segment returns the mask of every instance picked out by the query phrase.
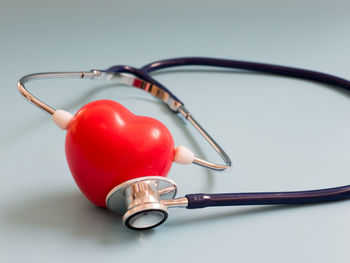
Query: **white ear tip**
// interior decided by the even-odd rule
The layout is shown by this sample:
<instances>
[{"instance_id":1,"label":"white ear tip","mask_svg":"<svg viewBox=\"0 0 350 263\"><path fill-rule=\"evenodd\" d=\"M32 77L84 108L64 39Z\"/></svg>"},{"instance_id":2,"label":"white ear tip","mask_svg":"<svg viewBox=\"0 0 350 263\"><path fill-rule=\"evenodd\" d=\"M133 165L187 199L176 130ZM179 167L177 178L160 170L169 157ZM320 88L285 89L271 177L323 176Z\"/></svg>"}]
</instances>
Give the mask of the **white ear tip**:
<instances>
[{"instance_id":1,"label":"white ear tip","mask_svg":"<svg viewBox=\"0 0 350 263\"><path fill-rule=\"evenodd\" d=\"M66 130L67 129L70 122L73 117L74 116L70 113L66 111L62 110L57 110L53 113L52 118L56 125L62 129L62 130Z\"/></svg>"},{"instance_id":2,"label":"white ear tip","mask_svg":"<svg viewBox=\"0 0 350 263\"><path fill-rule=\"evenodd\" d=\"M194 153L189 150L189 149L184 146L180 146L175 149L174 162L182 164L191 164L193 161L194 157Z\"/></svg>"}]
</instances>

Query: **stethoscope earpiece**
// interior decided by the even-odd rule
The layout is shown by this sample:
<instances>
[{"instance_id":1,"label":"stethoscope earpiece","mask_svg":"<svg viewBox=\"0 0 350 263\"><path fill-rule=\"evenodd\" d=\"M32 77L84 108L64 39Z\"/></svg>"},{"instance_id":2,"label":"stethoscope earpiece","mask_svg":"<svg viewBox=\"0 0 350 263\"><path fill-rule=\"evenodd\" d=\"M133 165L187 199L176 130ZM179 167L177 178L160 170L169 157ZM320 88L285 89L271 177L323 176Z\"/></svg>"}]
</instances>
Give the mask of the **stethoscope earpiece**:
<instances>
[{"instance_id":1,"label":"stethoscope earpiece","mask_svg":"<svg viewBox=\"0 0 350 263\"><path fill-rule=\"evenodd\" d=\"M171 200L176 196L177 188L176 183L166 177L150 176L130 180L119 185L111 190L107 196L106 203L108 209L119 214L123 215L123 221L124 225L131 229L138 230L143 230L155 227L165 222L168 216L168 209L165 200Z\"/></svg>"}]
</instances>

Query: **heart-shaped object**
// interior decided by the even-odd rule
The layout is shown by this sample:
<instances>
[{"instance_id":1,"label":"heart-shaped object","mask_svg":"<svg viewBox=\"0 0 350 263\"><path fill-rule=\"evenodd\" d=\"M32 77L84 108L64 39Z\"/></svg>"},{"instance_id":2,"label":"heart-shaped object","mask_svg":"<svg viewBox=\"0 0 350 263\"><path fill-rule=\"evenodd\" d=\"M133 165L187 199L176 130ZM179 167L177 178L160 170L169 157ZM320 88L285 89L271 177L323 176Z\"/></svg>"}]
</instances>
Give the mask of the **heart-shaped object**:
<instances>
[{"instance_id":1,"label":"heart-shaped object","mask_svg":"<svg viewBox=\"0 0 350 263\"><path fill-rule=\"evenodd\" d=\"M110 190L116 186L128 180L140 177L149 176L166 176L170 168L174 158L174 141L168 129L160 122L152 118L134 115L119 103L108 100L100 100L88 104L82 107L76 114L71 121L68 127L66 137L66 156L72 174L77 184L86 197L93 203L98 206L105 207L105 199Z\"/></svg>"}]
</instances>

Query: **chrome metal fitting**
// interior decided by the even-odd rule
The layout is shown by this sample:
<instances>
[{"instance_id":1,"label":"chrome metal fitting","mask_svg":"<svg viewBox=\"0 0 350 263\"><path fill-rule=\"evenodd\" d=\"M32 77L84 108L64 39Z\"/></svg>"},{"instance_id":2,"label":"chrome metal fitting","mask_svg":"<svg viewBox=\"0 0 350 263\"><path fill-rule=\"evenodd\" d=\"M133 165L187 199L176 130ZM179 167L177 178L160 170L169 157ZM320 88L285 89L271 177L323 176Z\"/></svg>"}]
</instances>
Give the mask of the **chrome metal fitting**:
<instances>
[{"instance_id":1,"label":"chrome metal fitting","mask_svg":"<svg viewBox=\"0 0 350 263\"><path fill-rule=\"evenodd\" d=\"M133 230L146 230L157 226L165 222L168 216L168 207L164 200L170 200L175 197L177 190L176 183L166 177L149 176L130 180L117 186L118 187L113 188L107 196L106 201L107 208L113 211L123 215L123 221L124 225Z\"/></svg>"}]
</instances>

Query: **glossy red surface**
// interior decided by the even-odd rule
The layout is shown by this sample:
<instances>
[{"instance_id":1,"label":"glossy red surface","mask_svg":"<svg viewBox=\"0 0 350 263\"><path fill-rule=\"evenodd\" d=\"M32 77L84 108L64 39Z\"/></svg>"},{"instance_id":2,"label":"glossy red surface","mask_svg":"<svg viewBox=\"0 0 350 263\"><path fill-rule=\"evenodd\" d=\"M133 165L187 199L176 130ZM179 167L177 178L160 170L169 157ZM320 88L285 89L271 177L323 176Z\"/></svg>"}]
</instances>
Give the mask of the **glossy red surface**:
<instances>
[{"instance_id":1,"label":"glossy red surface","mask_svg":"<svg viewBox=\"0 0 350 263\"><path fill-rule=\"evenodd\" d=\"M87 104L79 110L72 120L68 128L66 136L66 156L70 169L75 180L80 189L89 200L96 205L105 207L105 198L110 190L121 183L134 178L146 176L166 176L171 166L174 156L174 141L168 129L160 122L152 118L148 117L137 116L133 114L120 104L116 102L108 100L101 100Z\"/></svg>"}]
</instances>

